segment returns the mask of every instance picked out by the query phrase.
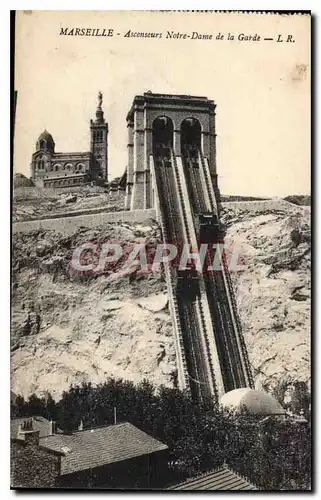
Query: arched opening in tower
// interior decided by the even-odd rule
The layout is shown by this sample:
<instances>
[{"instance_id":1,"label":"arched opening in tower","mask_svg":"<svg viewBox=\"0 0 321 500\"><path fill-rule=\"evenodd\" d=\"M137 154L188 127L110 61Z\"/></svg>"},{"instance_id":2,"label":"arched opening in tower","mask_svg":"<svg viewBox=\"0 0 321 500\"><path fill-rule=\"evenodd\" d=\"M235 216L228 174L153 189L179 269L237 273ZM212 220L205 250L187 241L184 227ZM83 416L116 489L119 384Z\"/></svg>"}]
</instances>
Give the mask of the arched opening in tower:
<instances>
[{"instance_id":1,"label":"arched opening in tower","mask_svg":"<svg viewBox=\"0 0 321 500\"><path fill-rule=\"evenodd\" d=\"M165 116L155 118L152 126L153 146L153 154L157 156L170 156L170 150L173 146L173 123L171 119Z\"/></svg>"},{"instance_id":2,"label":"arched opening in tower","mask_svg":"<svg viewBox=\"0 0 321 500\"><path fill-rule=\"evenodd\" d=\"M201 164L199 160L199 151L201 148L201 127L200 122L191 116L190 118L184 119L181 124L181 152L183 167L185 172L188 192L194 214L198 214L206 212L206 205L203 181L200 170Z\"/></svg>"},{"instance_id":3,"label":"arched opening in tower","mask_svg":"<svg viewBox=\"0 0 321 500\"><path fill-rule=\"evenodd\" d=\"M190 154L194 151L196 151L201 148L201 127L200 123L197 119L193 118L188 118L182 121L181 128L181 153L185 155L188 151Z\"/></svg>"}]
</instances>

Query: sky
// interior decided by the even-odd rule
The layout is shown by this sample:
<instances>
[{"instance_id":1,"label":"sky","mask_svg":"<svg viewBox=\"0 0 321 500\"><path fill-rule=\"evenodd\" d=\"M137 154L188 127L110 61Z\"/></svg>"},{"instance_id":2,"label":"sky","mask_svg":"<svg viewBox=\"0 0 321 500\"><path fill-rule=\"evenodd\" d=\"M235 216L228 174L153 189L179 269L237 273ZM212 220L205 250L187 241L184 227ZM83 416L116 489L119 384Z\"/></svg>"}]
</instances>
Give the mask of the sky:
<instances>
[{"instance_id":1,"label":"sky","mask_svg":"<svg viewBox=\"0 0 321 500\"><path fill-rule=\"evenodd\" d=\"M20 11L17 15L15 59L15 88L18 92L14 144L14 171L30 176L30 161L38 137L45 128L53 135L57 152L89 151L89 120L95 117L98 90L103 93L103 107L109 126L109 179L122 175L127 163L127 140L126 115L135 96L150 90L155 93L188 94L208 97L216 102L217 160L218 180L221 193L254 196L285 196L291 194L306 194L310 192L310 20L308 16L282 16L267 14L217 14L185 12L49 11ZM61 28L87 28L114 29L114 37L59 36ZM212 35L212 40L165 38L168 31L191 34L195 32ZM162 32L162 39L123 37L130 30L134 32ZM258 34L261 41L237 40L241 33L247 36ZM288 34L293 35L294 43L276 43L279 34L285 39ZM234 34L234 40L227 40L228 33ZM215 39L219 33L223 34L223 40ZM274 41L264 41L263 37L272 37Z\"/></svg>"}]
</instances>

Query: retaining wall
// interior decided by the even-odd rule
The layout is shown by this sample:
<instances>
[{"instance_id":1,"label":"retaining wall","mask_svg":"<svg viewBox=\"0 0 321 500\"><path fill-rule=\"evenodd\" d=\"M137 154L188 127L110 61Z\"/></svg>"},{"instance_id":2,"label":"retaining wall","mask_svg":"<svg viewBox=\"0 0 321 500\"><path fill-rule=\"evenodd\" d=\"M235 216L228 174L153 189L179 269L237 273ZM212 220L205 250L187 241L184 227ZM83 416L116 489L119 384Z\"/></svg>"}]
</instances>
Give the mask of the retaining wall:
<instances>
[{"instance_id":1,"label":"retaining wall","mask_svg":"<svg viewBox=\"0 0 321 500\"><path fill-rule=\"evenodd\" d=\"M58 216L55 214L52 218L40 219L29 221L13 222L13 232L28 232L41 229L51 230L65 234L70 234L82 227L93 227L115 222L143 222L150 218L156 219L156 209L137 209L139 210L112 212L87 213L81 212L76 212L67 216ZM221 204L223 208L230 208L237 211L248 212L255 214L270 211L281 211L289 213L310 213L310 207L304 207L292 204L284 200L263 200L265 201L225 202Z\"/></svg>"},{"instance_id":2,"label":"retaining wall","mask_svg":"<svg viewBox=\"0 0 321 500\"><path fill-rule=\"evenodd\" d=\"M249 201L239 201L223 202L221 207L228 209L245 212L257 213L269 211L279 211L299 213L303 211L310 213L310 207L306 207L293 204L286 201L282 199L269 199L271 200Z\"/></svg>"},{"instance_id":3,"label":"retaining wall","mask_svg":"<svg viewBox=\"0 0 321 500\"><path fill-rule=\"evenodd\" d=\"M95 214L85 214L69 217L62 217L53 219L33 220L32 221L16 222L12 224L13 233L22 232L28 233L32 231L41 229L50 230L67 235L76 231L81 227L91 228L109 223L118 222L143 222L149 219L156 219L156 213L155 209L149 209L145 210L124 211L118 212L102 212Z\"/></svg>"}]
</instances>

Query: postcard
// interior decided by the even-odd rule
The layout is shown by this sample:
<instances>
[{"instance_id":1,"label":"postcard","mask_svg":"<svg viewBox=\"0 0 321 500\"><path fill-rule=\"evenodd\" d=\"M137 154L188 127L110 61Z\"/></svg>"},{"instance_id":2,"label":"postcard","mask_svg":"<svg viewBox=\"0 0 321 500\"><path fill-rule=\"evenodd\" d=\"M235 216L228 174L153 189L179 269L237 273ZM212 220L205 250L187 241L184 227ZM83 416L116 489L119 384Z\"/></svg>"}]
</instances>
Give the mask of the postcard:
<instances>
[{"instance_id":1,"label":"postcard","mask_svg":"<svg viewBox=\"0 0 321 500\"><path fill-rule=\"evenodd\" d=\"M17 11L15 15L15 40L13 93L12 224L11 400L11 488L138 490L311 490L311 223L311 16L307 13L184 11Z\"/></svg>"}]
</instances>

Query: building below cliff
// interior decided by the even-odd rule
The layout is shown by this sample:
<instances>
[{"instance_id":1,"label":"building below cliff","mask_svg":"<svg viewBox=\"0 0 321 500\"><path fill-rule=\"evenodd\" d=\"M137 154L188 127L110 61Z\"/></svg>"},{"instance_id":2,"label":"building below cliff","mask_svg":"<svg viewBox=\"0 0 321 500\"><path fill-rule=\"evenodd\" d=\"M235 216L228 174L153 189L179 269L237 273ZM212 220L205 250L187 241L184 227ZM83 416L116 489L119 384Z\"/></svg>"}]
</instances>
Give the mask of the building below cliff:
<instances>
[{"instance_id":1,"label":"building below cliff","mask_svg":"<svg viewBox=\"0 0 321 500\"><path fill-rule=\"evenodd\" d=\"M17 418L11 421L11 485L12 489L28 488L92 488L131 489L154 487L159 487L162 483L168 459L168 446L142 431L128 422L121 422L116 424L76 431L69 434L64 434L51 422L42 417Z\"/></svg>"},{"instance_id":2,"label":"building below cliff","mask_svg":"<svg viewBox=\"0 0 321 500\"><path fill-rule=\"evenodd\" d=\"M41 133L36 143L36 151L33 153L31 163L31 178L37 186L44 187L57 188L83 185L89 182L103 182L108 180L108 124L104 118L104 113L102 109L102 95L99 91L98 98L98 105L96 111L96 119L90 121L90 151L84 152L56 152L54 139L50 133L46 130Z\"/></svg>"}]
</instances>

